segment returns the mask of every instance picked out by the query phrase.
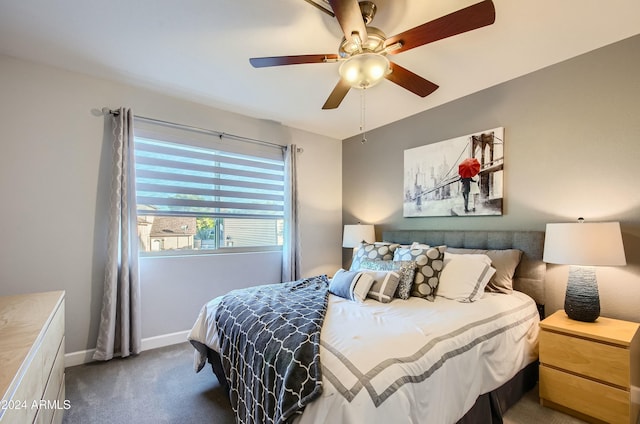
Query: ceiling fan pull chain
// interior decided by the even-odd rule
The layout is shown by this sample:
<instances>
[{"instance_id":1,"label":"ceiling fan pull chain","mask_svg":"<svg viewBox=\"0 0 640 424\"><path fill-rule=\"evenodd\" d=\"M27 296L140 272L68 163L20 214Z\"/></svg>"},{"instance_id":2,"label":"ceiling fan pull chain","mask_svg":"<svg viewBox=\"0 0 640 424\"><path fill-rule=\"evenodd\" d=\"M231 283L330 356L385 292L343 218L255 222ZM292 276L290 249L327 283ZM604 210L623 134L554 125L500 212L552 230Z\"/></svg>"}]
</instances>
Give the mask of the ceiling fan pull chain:
<instances>
[{"instance_id":1,"label":"ceiling fan pull chain","mask_svg":"<svg viewBox=\"0 0 640 424\"><path fill-rule=\"evenodd\" d=\"M366 107L365 94L366 88L362 88L361 93L361 122L360 129L362 133L362 138L361 142L362 144L366 143L367 139L366 138L366 122L365 124Z\"/></svg>"}]
</instances>

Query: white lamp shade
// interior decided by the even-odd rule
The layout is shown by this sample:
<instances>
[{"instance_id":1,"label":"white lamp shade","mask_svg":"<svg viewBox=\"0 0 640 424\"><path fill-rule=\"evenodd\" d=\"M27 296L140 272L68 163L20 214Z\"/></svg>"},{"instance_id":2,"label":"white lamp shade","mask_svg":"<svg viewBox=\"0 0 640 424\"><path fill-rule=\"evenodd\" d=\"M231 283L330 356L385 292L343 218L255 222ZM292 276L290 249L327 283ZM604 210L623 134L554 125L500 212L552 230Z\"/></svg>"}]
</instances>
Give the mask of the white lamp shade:
<instances>
[{"instance_id":1,"label":"white lamp shade","mask_svg":"<svg viewBox=\"0 0 640 424\"><path fill-rule=\"evenodd\" d=\"M626 261L619 222L578 223L551 223L546 225L545 239L543 260L548 263L585 266L617 266L626 265Z\"/></svg>"},{"instance_id":2,"label":"white lamp shade","mask_svg":"<svg viewBox=\"0 0 640 424\"><path fill-rule=\"evenodd\" d=\"M364 242L373 243L375 240L375 234L374 225L368 225L359 224L355 225L344 225L343 242L343 247L348 248L353 248L359 246L361 242L366 241Z\"/></svg>"}]
</instances>

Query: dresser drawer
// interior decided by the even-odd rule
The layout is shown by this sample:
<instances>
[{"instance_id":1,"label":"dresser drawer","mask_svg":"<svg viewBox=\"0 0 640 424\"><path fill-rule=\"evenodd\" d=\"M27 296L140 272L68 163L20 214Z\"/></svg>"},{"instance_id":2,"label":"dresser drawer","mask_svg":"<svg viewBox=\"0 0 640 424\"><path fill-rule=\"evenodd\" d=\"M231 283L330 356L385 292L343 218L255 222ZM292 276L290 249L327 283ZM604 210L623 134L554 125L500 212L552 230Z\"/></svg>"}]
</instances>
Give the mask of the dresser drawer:
<instances>
[{"instance_id":1,"label":"dresser drawer","mask_svg":"<svg viewBox=\"0 0 640 424\"><path fill-rule=\"evenodd\" d=\"M65 303L62 302L53 316L42 342L41 346L42 354L42 375L43 387L49 379L52 366L59 350L64 333Z\"/></svg>"},{"instance_id":2,"label":"dresser drawer","mask_svg":"<svg viewBox=\"0 0 640 424\"><path fill-rule=\"evenodd\" d=\"M36 422L49 424L54 416L56 403L42 403L50 395L53 401L58 398L63 381L64 371L64 291L0 297L0 392L3 408L0 412L0 424L30 424Z\"/></svg>"},{"instance_id":3,"label":"dresser drawer","mask_svg":"<svg viewBox=\"0 0 640 424\"><path fill-rule=\"evenodd\" d=\"M64 374L64 337L61 341L59 348L55 356L50 376L45 388L43 397L34 423L37 424L49 424L52 422L55 411L64 407L64 404L58 401L58 396L63 384Z\"/></svg>"},{"instance_id":4,"label":"dresser drawer","mask_svg":"<svg viewBox=\"0 0 640 424\"><path fill-rule=\"evenodd\" d=\"M543 404L546 399L573 410L609 423L629 423L631 415L629 393L623 390L583 378L541 365L539 370L540 374L540 397Z\"/></svg>"},{"instance_id":5,"label":"dresser drawer","mask_svg":"<svg viewBox=\"0 0 640 424\"><path fill-rule=\"evenodd\" d=\"M626 389L630 388L630 351L624 348L580 338L572 337L548 331L541 331L540 336L539 354L541 364L549 365L609 383Z\"/></svg>"},{"instance_id":6,"label":"dresser drawer","mask_svg":"<svg viewBox=\"0 0 640 424\"><path fill-rule=\"evenodd\" d=\"M63 374L62 380L62 384L59 391L58 396L58 404L63 406L63 408L59 408L55 410L53 416L51 424L62 424L64 411L70 408L70 403L64 403L69 401L65 400L66 396L65 374Z\"/></svg>"}]
</instances>

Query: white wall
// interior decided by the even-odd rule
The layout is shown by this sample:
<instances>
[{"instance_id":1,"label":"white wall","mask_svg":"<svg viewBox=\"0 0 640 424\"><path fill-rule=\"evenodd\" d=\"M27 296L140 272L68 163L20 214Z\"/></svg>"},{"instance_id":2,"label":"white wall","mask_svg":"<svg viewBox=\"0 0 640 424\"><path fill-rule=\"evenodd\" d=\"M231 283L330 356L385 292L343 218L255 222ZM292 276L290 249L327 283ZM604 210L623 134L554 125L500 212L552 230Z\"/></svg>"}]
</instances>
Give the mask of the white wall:
<instances>
[{"instance_id":1,"label":"white wall","mask_svg":"<svg viewBox=\"0 0 640 424\"><path fill-rule=\"evenodd\" d=\"M0 295L63 289L67 291L66 352L81 351L95 347L102 295L111 151L105 118L96 112L103 107L131 106L135 114L220 131L282 144L295 143L304 149L299 158L302 271L305 276L334 272L340 266L341 224L341 141L282 126L277 123L250 118L129 86L0 55L0 277ZM280 263L272 253L200 256L185 258L146 258L141 260L143 317L143 337L147 338L189 329L205 301L234 287L279 281Z\"/></svg>"},{"instance_id":2,"label":"white wall","mask_svg":"<svg viewBox=\"0 0 640 424\"><path fill-rule=\"evenodd\" d=\"M343 148L343 218L345 225L359 221L376 224L379 237L383 229L474 229L545 230L545 223L574 221L581 216L590 221L620 220L628 265L624 267L602 267L597 270L601 297L602 315L640 322L640 197L638 190L640 159L640 35L499 85L367 133L368 142L362 145L358 136L344 141ZM505 127L505 196L504 215L500 217L456 217L402 218L403 150L482 131L500 126ZM566 266L548 265L546 290L547 312L562 309L568 271Z\"/></svg>"}]
</instances>

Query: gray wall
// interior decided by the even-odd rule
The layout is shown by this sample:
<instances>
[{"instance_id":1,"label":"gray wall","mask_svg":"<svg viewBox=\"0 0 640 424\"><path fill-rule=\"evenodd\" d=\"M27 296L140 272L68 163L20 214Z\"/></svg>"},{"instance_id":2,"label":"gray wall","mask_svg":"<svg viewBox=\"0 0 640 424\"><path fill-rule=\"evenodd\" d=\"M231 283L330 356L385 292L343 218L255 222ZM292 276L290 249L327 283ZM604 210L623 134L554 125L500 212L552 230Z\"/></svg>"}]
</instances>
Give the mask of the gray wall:
<instances>
[{"instance_id":1,"label":"gray wall","mask_svg":"<svg viewBox=\"0 0 640 424\"><path fill-rule=\"evenodd\" d=\"M638 190L640 156L640 35L494 87L367 133L367 143L362 145L358 136L343 142L343 223L374 223L379 238L383 229L505 229L544 230L546 222L569 222L581 216L592 221L617 220L621 222L628 266L598 269L601 297L602 315L640 321L640 197ZM500 126L505 127L505 196L504 215L499 217L402 218L403 150L473 133ZM547 284L547 305L550 312L562 308L568 267L549 265ZM393 106L368 104L368 108ZM347 252L343 252L343 263L347 261Z\"/></svg>"},{"instance_id":2,"label":"gray wall","mask_svg":"<svg viewBox=\"0 0 640 424\"><path fill-rule=\"evenodd\" d=\"M66 352L76 352L94 348L103 288L111 152L109 130L104 118L94 110L104 107L129 106L139 115L285 144L294 142L305 150L299 157L299 189L302 272L306 275L335 272L340 265L341 219L341 141L282 126L277 123L247 117L126 85L0 55L0 233L0 295L5 295L63 289L67 291L66 326ZM281 264L279 255L261 253L255 254L194 256L186 258L143 258L141 265L143 338L151 338L190 329L201 307L206 301L235 287L279 281Z\"/></svg>"}]
</instances>

